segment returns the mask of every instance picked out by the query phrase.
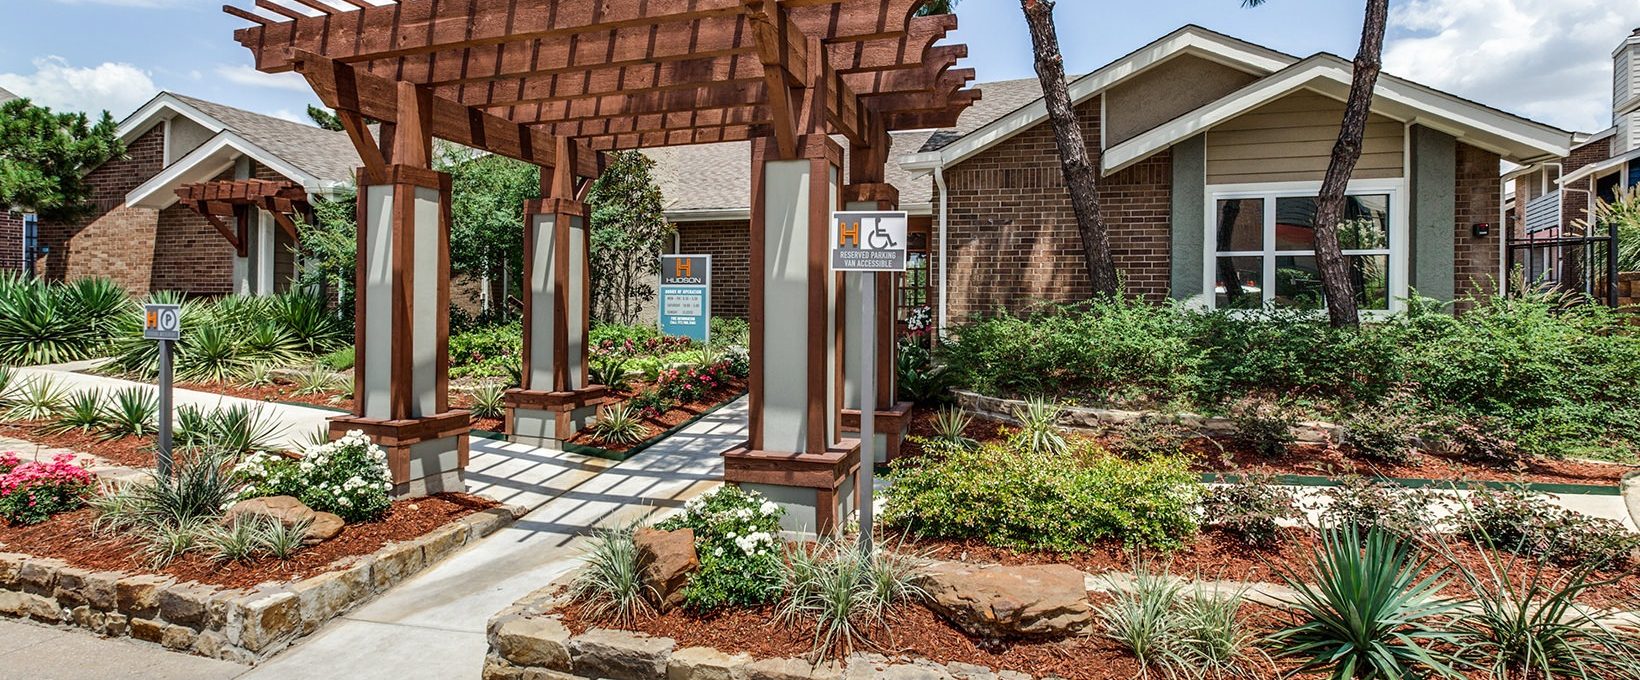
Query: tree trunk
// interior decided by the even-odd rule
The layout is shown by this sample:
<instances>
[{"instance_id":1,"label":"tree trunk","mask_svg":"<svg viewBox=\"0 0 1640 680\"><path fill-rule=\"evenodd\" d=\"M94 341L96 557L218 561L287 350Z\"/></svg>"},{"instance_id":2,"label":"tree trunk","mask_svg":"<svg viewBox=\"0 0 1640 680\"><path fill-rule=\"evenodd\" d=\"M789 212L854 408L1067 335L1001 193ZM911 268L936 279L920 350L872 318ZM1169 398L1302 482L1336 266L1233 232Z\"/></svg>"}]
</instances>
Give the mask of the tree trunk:
<instances>
[{"instance_id":1,"label":"tree trunk","mask_svg":"<svg viewBox=\"0 0 1640 680\"><path fill-rule=\"evenodd\" d=\"M1097 178L1080 125L1068 93L1062 57L1053 18L1054 0L1021 0L1034 47L1035 68L1040 80L1054 132L1065 180L1069 191L1093 291L1096 295L1120 293L1120 282L1111 251L1108 234L1102 218L1097 189Z\"/></svg>"},{"instance_id":2,"label":"tree trunk","mask_svg":"<svg viewBox=\"0 0 1640 680\"><path fill-rule=\"evenodd\" d=\"M1354 64L1352 83L1339 136L1334 147L1318 200L1314 226L1318 267L1326 296L1330 321L1335 328L1359 325L1358 309L1348 263L1343 254L1339 238L1339 223L1343 220L1348 182L1359 159L1376 83L1381 70L1381 55L1387 22L1388 0L1368 0L1360 48Z\"/></svg>"}]
</instances>

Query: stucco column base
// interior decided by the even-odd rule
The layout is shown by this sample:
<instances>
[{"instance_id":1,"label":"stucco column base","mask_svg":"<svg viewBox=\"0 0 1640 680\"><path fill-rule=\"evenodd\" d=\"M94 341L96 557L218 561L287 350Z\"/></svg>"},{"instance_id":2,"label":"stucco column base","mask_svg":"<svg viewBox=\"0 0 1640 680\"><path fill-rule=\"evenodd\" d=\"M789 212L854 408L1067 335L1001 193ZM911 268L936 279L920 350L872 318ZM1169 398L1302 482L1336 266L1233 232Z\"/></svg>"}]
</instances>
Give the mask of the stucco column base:
<instances>
[{"instance_id":1,"label":"stucco column base","mask_svg":"<svg viewBox=\"0 0 1640 680\"><path fill-rule=\"evenodd\" d=\"M914 408L914 403L901 401L886 409L880 409L875 412L874 425L877 442L876 452L879 463L891 462L899 456L901 447L910 427ZM858 436L860 425L860 411L856 409L845 409L841 412L840 425L841 431Z\"/></svg>"},{"instance_id":2,"label":"stucco column base","mask_svg":"<svg viewBox=\"0 0 1640 680\"><path fill-rule=\"evenodd\" d=\"M610 401L608 389L600 384L572 391L549 392L514 389L508 391L505 396L507 411L505 427L509 441L561 451L563 442L595 422L599 406Z\"/></svg>"},{"instance_id":3,"label":"stucco column base","mask_svg":"<svg viewBox=\"0 0 1640 680\"><path fill-rule=\"evenodd\" d=\"M466 492L464 473L470 454L470 413L465 410L454 410L425 418L401 420L380 420L351 415L336 416L329 419L329 433L332 440L339 439L351 430L360 430L385 450L393 486L392 495L396 498L418 497L447 492Z\"/></svg>"},{"instance_id":4,"label":"stucco column base","mask_svg":"<svg viewBox=\"0 0 1640 680\"><path fill-rule=\"evenodd\" d=\"M748 490L758 492L783 508L782 529L789 532L824 536L836 533L839 525L857 510L855 489L859 470L859 440L845 438L822 454L800 454L753 450L743 445L724 453L724 481Z\"/></svg>"}]
</instances>

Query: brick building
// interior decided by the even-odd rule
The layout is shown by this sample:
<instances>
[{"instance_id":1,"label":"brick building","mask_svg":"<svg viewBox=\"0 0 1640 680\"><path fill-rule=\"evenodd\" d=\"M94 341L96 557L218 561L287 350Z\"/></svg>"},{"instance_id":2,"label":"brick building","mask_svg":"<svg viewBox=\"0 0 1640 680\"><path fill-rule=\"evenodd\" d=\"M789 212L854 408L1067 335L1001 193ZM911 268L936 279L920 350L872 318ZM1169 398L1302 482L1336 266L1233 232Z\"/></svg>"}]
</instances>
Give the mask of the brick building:
<instances>
[{"instance_id":1,"label":"brick building","mask_svg":"<svg viewBox=\"0 0 1640 680\"><path fill-rule=\"evenodd\" d=\"M1100 176L1100 198L1126 291L1151 300L1175 299L1205 308L1322 307L1313 249L1314 199L1335 141L1350 83L1351 63L1326 52L1302 59L1189 25L1068 84ZM945 324L973 315L1086 298L1091 288L1040 87L1033 79L979 85L985 98L965 113L956 129L896 134L889 181L900 189L902 208L912 214L912 273L902 286L901 321L922 312ZM1379 83L1361 158L1350 186L1348 255L1364 313L1394 313L1411 293L1449 300L1490 292L1502 275L1502 231L1477 228L1502 220L1501 160L1526 165L1566 155L1572 134L1385 74ZM745 262L750 157L742 143L652 151L681 251L714 254L721 288L714 290L718 313L743 314L745 276L731 271L734 263Z\"/></svg>"},{"instance_id":2,"label":"brick building","mask_svg":"<svg viewBox=\"0 0 1640 680\"><path fill-rule=\"evenodd\" d=\"M267 294L285 291L296 274L294 220L301 216L241 203L221 209L180 200L178 189L213 182L259 180L276 186L288 186L301 196L325 196L350 183L358 158L345 133L328 131L173 93L161 93L120 124L119 134L128 152L95 168L87 176L95 209L86 217L66 222L42 221L38 226L38 244L26 257L36 273L53 279L70 280L87 276L108 276L137 295L166 289L193 295ZM0 219L0 238L6 233L6 222Z\"/></svg>"}]
</instances>

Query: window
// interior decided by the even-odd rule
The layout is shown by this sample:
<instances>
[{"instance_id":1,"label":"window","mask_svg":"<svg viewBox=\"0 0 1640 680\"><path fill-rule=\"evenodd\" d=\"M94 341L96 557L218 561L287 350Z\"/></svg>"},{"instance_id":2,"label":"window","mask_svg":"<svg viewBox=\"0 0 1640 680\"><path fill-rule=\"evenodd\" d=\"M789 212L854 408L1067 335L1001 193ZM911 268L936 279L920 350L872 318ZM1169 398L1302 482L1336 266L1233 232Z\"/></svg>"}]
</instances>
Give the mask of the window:
<instances>
[{"instance_id":1,"label":"window","mask_svg":"<svg viewBox=\"0 0 1640 680\"><path fill-rule=\"evenodd\" d=\"M1326 307L1315 250L1316 186L1290 189L1213 192L1207 235L1209 256L1207 280L1212 282L1207 297L1217 309L1258 309L1266 307L1317 311ZM1394 302L1405 295L1397 253L1403 249L1398 186L1362 183L1350 189L1339 234L1359 307L1363 311L1390 311Z\"/></svg>"},{"instance_id":2,"label":"window","mask_svg":"<svg viewBox=\"0 0 1640 680\"><path fill-rule=\"evenodd\" d=\"M23 261L25 274L31 277L35 275L36 258L40 253L38 241L38 216L32 213L23 214Z\"/></svg>"}]
</instances>

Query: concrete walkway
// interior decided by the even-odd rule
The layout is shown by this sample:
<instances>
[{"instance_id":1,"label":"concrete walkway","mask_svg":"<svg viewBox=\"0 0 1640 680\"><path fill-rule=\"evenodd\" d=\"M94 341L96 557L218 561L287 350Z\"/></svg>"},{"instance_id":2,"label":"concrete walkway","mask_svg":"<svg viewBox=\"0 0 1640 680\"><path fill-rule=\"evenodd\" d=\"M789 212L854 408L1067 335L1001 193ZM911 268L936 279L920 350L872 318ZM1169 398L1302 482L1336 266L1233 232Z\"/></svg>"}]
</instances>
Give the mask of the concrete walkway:
<instances>
[{"instance_id":1,"label":"concrete walkway","mask_svg":"<svg viewBox=\"0 0 1640 680\"><path fill-rule=\"evenodd\" d=\"M150 679L181 680L226 680L244 675L251 669L240 664L174 653L161 648L124 639L103 639L82 631L47 627L36 624L0 619L0 680L127 680Z\"/></svg>"}]
</instances>

